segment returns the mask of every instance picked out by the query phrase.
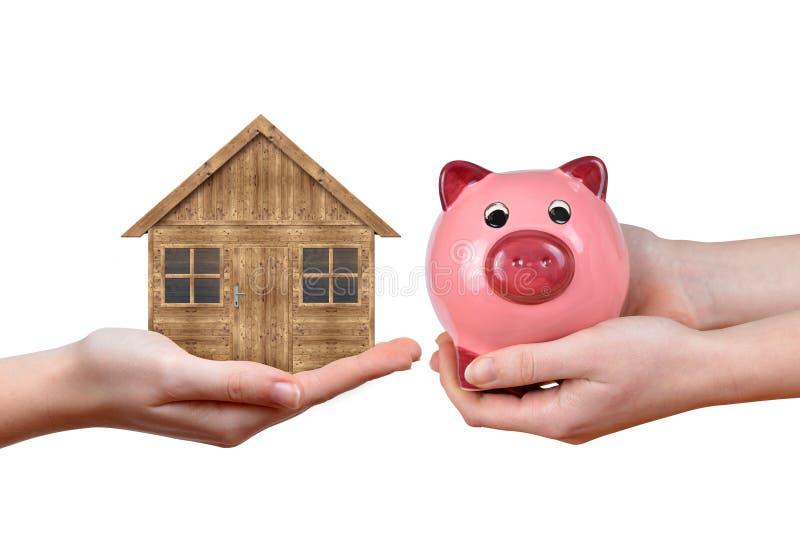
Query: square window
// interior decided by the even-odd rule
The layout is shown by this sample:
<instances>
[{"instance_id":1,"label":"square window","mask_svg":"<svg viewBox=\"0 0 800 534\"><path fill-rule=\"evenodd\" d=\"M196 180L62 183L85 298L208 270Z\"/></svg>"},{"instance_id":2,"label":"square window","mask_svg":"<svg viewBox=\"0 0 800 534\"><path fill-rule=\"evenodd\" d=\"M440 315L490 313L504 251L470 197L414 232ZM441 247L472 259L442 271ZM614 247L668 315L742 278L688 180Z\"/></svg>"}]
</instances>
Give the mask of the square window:
<instances>
[{"instance_id":1,"label":"square window","mask_svg":"<svg viewBox=\"0 0 800 534\"><path fill-rule=\"evenodd\" d=\"M335 277L333 280L333 303L358 303L358 277Z\"/></svg>"},{"instance_id":2,"label":"square window","mask_svg":"<svg viewBox=\"0 0 800 534\"><path fill-rule=\"evenodd\" d=\"M165 294L164 298L166 303L190 303L190 291L189 286L190 280L187 278L166 278L164 282Z\"/></svg>"},{"instance_id":3,"label":"square window","mask_svg":"<svg viewBox=\"0 0 800 534\"><path fill-rule=\"evenodd\" d=\"M190 270L190 249L186 248L167 248L165 251L165 274L189 274Z\"/></svg>"},{"instance_id":4,"label":"square window","mask_svg":"<svg viewBox=\"0 0 800 534\"><path fill-rule=\"evenodd\" d=\"M333 257L334 273L358 273L358 248L333 248Z\"/></svg>"},{"instance_id":5,"label":"square window","mask_svg":"<svg viewBox=\"0 0 800 534\"><path fill-rule=\"evenodd\" d=\"M329 249L325 248L303 248L303 273L311 273L322 274L330 272L329 259Z\"/></svg>"},{"instance_id":6,"label":"square window","mask_svg":"<svg viewBox=\"0 0 800 534\"><path fill-rule=\"evenodd\" d=\"M216 248L199 248L194 250L194 273L199 274L220 274L220 249Z\"/></svg>"},{"instance_id":7,"label":"square window","mask_svg":"<svg viewBox=\"0 0 800 534\"><path fill-rule=\"evenodd\" d=\"M220 303L220 278L194 278L194 303Z\"/></svg>"},{"instance_id":8,"label":"square window","mask_svg":"<svg viewBox=\"0 0 800 534\"><path fill-rule=\"evenodd\" d=\"M221 304L221 248L166 247L164 251L164 279L163 304Z\"/></svg>"},{"instance_id":9,"label":"square window","mask_svg":"<svg viewBox=\"0 0 800 534\"><path fill-rule=\"evenodd\" d=\"M329 277L307 277L302 279L303 303L329 303Z\"/></svg>"}]
</instances>

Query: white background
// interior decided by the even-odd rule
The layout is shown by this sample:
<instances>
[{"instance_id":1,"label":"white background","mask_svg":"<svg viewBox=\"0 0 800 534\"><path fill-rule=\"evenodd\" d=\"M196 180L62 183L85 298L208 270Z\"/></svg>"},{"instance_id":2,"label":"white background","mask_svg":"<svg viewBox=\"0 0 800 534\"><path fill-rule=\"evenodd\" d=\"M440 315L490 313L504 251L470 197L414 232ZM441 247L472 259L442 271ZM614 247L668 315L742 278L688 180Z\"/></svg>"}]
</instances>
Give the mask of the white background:
<instances>
[{"instance_id":1,"label":"white background","mask_svg":"<svg viewBox=\"0 0 800 534\"><path fill-rule=\"evenodd\" d=\"M11 355L66 344L101 326L146 327L146 239L121 239L119 235L258 114L264 114L404 236L377 240L377 265L396 268L404 281L422 267L429 229L438 213L437 176L444 162L464 158L496 171L553 167L586 153L603 157L610 171L609 202L620 220L649 227L664 237L720 240L797 233L799 86L797 16L778 4L671 2L659 9L646 3L499 2L403 3L299 2L200 4L26 3L0 6L0 160L3 304L0 308L0 355ZM409 295L382 294L377 301L377 338L411 336L422 344L424 357L414 369L367 385L228 450L136 433L96 428L48 436L0 450L0 532L354 532L601 531L796 530L800 400L713 408L677 416L574 447L535 436L466 427L426 365L440 328L421 285ZM771 258L753 258L768 277Z\"/></svg>"}]
</instances>

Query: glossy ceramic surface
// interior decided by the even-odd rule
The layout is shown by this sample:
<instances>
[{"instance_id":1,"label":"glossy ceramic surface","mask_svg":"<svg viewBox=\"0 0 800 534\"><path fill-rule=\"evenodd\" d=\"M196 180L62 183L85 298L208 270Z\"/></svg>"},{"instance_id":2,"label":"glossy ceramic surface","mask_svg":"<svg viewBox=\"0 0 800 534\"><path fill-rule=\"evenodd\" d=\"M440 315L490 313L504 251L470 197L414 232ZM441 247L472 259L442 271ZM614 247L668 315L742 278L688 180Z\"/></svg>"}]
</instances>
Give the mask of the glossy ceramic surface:
<instances>
[{"instance_id":1,"label":"glossy ceramic surface","mask_svg":"<svg viewBox=\"0 0 800 534\"><path fill-rule=\"evenodd\" d=\"M468 162L451 162L444 167L440 179L440 194L443 210L434 226L428 247L426 265L428 291L435 310L443 326L453 336L457 349L461 384L466 390L475 388L464 379L463 371L475 356L504 346L552 340L619 315L626 294L629 274L627 249L619 226L605 199L607 176L605 166L598 158L584 157L553 170L494 173Z\"/></svg>"}]
</instances>

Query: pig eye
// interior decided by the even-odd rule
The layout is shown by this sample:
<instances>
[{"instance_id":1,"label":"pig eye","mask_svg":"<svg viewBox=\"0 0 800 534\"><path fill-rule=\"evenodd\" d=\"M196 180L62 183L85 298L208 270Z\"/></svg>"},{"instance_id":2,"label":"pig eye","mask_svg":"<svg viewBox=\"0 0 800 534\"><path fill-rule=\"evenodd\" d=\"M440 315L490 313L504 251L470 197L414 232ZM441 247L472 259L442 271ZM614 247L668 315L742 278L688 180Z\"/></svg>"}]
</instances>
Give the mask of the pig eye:
<instances>
[{"instance_id":1,"label":"pig eye","mask_svg":"<svg viewBox=\"0 0 800 534\"><path fill-rule=\"evenodd\" d=\"M558 224L565 224L570 219L571 213L570 207L568 203L562 200L553 200L548 208L549 216L552 221Z\"/></svg>"},{"instance_id":2,"label":"pig eye","mask_svg":"<svg viewBox=\"0 0 800 534\"><path fill-rule=\"evenodd\" d=\"M499 228L505 225L509 215L508 209L502 202L496 202L489 205L485 210L484 215L486 224L491 227L495 228Z\"/></svg>"}]
</instances>

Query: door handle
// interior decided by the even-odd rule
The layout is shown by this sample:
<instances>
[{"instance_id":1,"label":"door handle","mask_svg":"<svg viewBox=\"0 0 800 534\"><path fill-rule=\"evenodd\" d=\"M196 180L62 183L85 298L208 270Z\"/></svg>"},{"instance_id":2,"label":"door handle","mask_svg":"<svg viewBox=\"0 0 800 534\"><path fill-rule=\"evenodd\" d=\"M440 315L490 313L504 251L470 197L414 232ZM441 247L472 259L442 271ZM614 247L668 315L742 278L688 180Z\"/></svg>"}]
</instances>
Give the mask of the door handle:
<instances>
[{"instance_id":1,"label":"door handle","mask_svg":"<svg viewBox=\"0 0 800 534\"><path fill-rule=\"evenodd\" d=\"M234 288L233 303L234 308L239 308L239 297L247 294L244 292L239 292L239 286L235 284Z\"/></svg>"}]
</instances>

